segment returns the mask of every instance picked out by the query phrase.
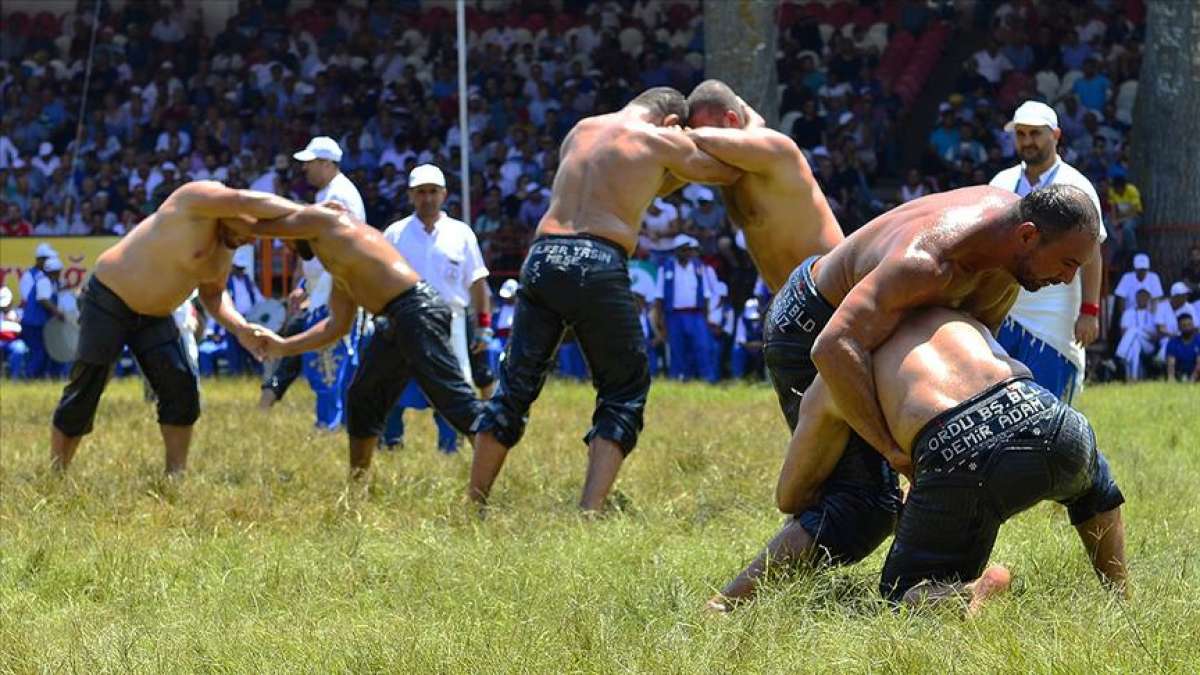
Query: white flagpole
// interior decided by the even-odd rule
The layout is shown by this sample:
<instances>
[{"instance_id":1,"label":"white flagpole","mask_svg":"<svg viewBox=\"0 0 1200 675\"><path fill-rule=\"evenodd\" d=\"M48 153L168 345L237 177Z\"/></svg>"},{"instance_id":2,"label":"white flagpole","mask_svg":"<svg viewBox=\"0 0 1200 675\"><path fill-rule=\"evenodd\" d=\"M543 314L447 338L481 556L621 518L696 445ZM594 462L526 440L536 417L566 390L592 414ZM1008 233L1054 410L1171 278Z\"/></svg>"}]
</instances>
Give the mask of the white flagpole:
<instances>
[{"instance_id":1,"label":"white flagpole","mask_svg":"<svg viewBox=\"0 0 1200 675\"><path fill-rule=\"evenodd\" d=\"M464 222L471 223L470 178L469 148L470 144L468 122L466 64L467 55L466 46L465 13L465 0L456 0L457 26L458 74L459 121L460 131L460 167L462 198L462 213Z\"/></svg>"}]
</instances>

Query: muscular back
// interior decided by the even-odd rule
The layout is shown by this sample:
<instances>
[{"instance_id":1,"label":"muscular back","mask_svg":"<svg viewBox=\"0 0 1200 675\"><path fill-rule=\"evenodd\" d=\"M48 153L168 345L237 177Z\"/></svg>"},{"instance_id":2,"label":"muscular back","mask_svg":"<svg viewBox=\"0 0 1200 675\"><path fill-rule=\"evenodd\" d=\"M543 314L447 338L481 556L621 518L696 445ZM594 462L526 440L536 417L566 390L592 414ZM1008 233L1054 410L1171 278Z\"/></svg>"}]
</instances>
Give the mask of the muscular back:
<instances>
[{"instance_id":1,"label":"muscular back","mask_svg":"<svg viewBox=\"0 0 1200 675\"><path fill-rule=\"evenodd\" d=\"M874 354L874 372L879 402L893 436L905 451L910 451L915 436L928 421L1006 379L1030 374L1026 367L1010 357L992 340L984 325L961 312L940 308L931 308L911 315Z\"/></svg>"},{"instance_id":2,"label":"muscular back","mask_svg":"<svg viewBox=\"0 0 1200 675\"><path fill-rule=\"evenodd\" d=\"M742 228L750 255L768 287L775 293L784 284L793 269L811 255L827 253L844 239L841 229L805 158L791 139L771 129L764 128L754 133L767 137L760 140L770 147L772 160L760 168L747 167L744 176L731 186L721 189L730 219Z\"/></svg>"},{"instance_id":3,"label":"muscular back","mask_svg":"<svg viewBox=\"0 0 1200 675\"><path fill-rule=\"evenodd\" d=\"M217 218L198 215L184 207L181 193L189 188L185 186L174 191L158 210L144 219L116 244L101 254L96 265L95 276L124 300L127 305L136 312L152 316L169 316L201 283L224 283L231 266L233 253L218 237Z\"/></svg>"},{"instance_id":4,"label":"muscular back","mask_svg":"<svg viewBox=\"0 0 1200 675\"><path fill-rule=\"evenodd\" d=\"M353 298L355 302L373 313L380 313L387 303L416 284L420 278L403 257L383 236L379 231L359 221L347 213L340 213L337 217L328 219L329 224L309 241L313 250L339 287Z\"/></svg>"},{"instance_id":5,"label":"muscular back","mask_svg":"<svg viewBox=\"0 0 1200 675\"><path fill-rule=\"evenodd\" d=\"M816 284L823 296L834 305L839 305L852 288L884 260L901 256L921 256L944 269L946 280L938 295L927 303L960 309L977 318L994 330L998 327L1017 296L1019 285L1010 273L1003 269L966 270L958 262L962 241L976 232L981 222L1010 206L1018 197L1011 192L985 186L979 186L931 195L906 203L879 216L857 231L819 261L814 272Z\"/></svg>"},{"instance_id":6,"label":"muscular back","mask_svg":"<svg viewBox=\"0 0 1200 675\"><path fill-rule=\"evenodd\" d=\"M538 235L587 233L606 238L623 246L631 253L635 249L643 213L662 185L666 169L655 147L654 139L659 129L648 123L634 120L628 114L614 113L582 119L565 138L560 150L560 165L553 185L550 204L538 227Z\"/></svg>"}]
</instances>

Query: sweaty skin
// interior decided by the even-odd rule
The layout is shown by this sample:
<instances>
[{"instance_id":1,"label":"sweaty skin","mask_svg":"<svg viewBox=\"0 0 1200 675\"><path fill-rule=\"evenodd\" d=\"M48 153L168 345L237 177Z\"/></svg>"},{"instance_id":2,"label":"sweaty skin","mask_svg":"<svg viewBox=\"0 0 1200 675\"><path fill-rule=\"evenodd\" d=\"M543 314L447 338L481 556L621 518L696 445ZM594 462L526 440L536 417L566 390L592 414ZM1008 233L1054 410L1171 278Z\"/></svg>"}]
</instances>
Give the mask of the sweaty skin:
<instances>
[{"instance_id":1,"label":"sweaty skin","mask_svg":"<svg viewBox=\"0 0 1200 675\"><path fill-rule=\"evenodd\" d=\"M910 455L915 437L929 421L1004 380L1031 375L1026 367L1003 352L983 324L959 311L935 307L911 313L874 355L874 373L882 410L888 425L906 456ZM817 377L802 400L798 424L789 447L776 490L777 505L783 513L798 514L817 502L821 488L842 456L851 430L821 375ZM754 594L760 581L772 566L788 566L806 558L815 543L797 520L789 520L762 554L707 604L710 610L725 612ZM1119 508L1096 515L1075 528L1100 580L1124 591L1126 578L1123 525ZM993 593L1008 587L1008 572L1001 567L992 567L976 582L925 588L921 599L925 601L965 594L972 597L971 613Z\"/></svg>"},{"instance_id":2,"label":"sweaty skin","mask_svg":"<svg viewBox=\"0 0 1200 675\"><path fill-rule=\"evenodd\" d=\"M219 288L223 293L235 248L249 241L220 226L219 220L239 217L260 218L276 218L294 212L299 206L285 199L266 193L232 189L213 181L198 181L185 184L173 192L155 212L144 219L113 246L99 256L94 273L98 280L110 288L135 312L151 316L168 316L199 287L204 300L204 290Z\"/></svg>"},{"instance_id":3,"label":"sweaty skin","mask_svg":"<svg viewBox=\"0 0 1200 675\"><path fill-rule=\"evenodd\" d=\"M167 317L196 290L208 313L252 352L256 343L256 331L236 309L225 288L235 248L250 241L221 224L222 219L276 218L294 212L300 206L270 193L231 189L216 181L194 181L177 188L154 213L144 219L113 246L99 256L94 274L96 279L113 291L132 311L148 316ZM165 424L161 428L166 448L167 474L178 474L186 468L192 428ZM59 470L66 470L83 436L68 437L56 427L51 428L52 461Z\"/></svg>"},{"instance_id":4,"label":"sweaty skin","mask_svg":"<svg viewBox=\"0 0 1200 675\"><path fill-rule=\"evenodd\" d=\"M748 251L763 279L773 293L780 289L796 266L812 255L826 253L845 239L842 231L802 152L791 138L762 124L761 116L743 104L744 115L748 120L745 128L723 127L723 124L736 124L736 115L714 120L708 115L693 114L692 124L698 126L687 133L699 148L719 160L745 172L738 181L721 189L728 215L744 232Z\"/></svg>"},{"instance_id":5,"label":"sweaty skin","mask_svg":"<svg viewBox=\"0 0 1200 675\"><path fill-rule=\"evenodd\" d=\"M875 393L871 354L913 309L934 305L960 309L982 321L994 334L1014 302L1021 284L1033 290L1052 283L1069 283L1094 248L1095 232L1071 231L1039 247L1040 232L1034 223L1013 224L1005 216L1018 197L1003 189L980 186L931 195L909 202L875 218L814 264L813 273L818 291L837 309L813 346L812 359L853 429L901 471L907 469L883 420Z\"/></svg>"},{"instance_id":6,"label":"sweaty skin","mask_svg":"<svg viewBox=\"0 0 1200 675\"><path fill-rule=\"evenodd\" d=\"M673 125L681 121L674 115L667 115L664 127L651 124L651 112L637 105L630 105L618 112L586 118L580 121L565 138L560 149L561 162L554 181L549 209L539 223L536 236L586 233L613 241L632 254L635 250L644 210L667 182L673 181L667 174L688 182L727 185L737 180L742 173L718 161L699 149L681 128Z\"/></svg>"},{"instance_id":7,"label":"sweaty skin","mask_svg":"<svg viewBox=\"0 0 1200 675\"><path fill-rule=\"evenodd\" d=\"M334 280L328 303L330 314L326 319L300 334L284 339L262 331L255 335L264 341L259 345L265 356L274 358L307 352L327 346L349 331L358 305L378 315L391 300L419 283L420 277L379 231L358 220L339 205L329 203L306 206L286 217L247 224L230 224L256 236L306 240Z\"/></svg>"}]
</instances>

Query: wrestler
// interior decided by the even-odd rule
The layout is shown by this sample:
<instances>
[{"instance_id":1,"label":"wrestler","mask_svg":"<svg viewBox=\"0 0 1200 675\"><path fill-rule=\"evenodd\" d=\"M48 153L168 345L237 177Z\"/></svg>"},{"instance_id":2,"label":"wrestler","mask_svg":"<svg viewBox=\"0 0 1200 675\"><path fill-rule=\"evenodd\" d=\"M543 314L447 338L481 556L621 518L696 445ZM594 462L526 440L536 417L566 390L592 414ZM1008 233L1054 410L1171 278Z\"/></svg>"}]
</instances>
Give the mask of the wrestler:
<instances>
[{"instance_id":1,"label":"wrestler","mask_svg":"<svg viewBox=\"0 0 1200 675\"><path fill-rule=\"evenodd\" d=\"M887 600L912 604L956 597L966 600L969 614L1009 586L1010 572L999 565L984 569L1002 522L1042 501L1051 500L1064 504L1098 576L1105 582L1122 590L1126 580L1123 524L1119 507L1124 501L1085 417L1032 380L1029 369L1005 353L984 325L960 311L932 308L911 313L873 355L873 370L881 408L889 430L915 464L915 474L882 575L880 590ZM809 388L801 404L799 419L777 486L777 504L784 513L800 514L818 501L845 449L862 444L837 405L821 374ZM788 567L812 558L817 549L801 522L793 518L769 544L766 551L712 600L708 608L722 611L751 596L769 565Z\"/></svg>"},{"instance_id":2,"label":"wrestler","mask_svg":"<svg viewBox=\"0 0 1200 675\"><path fill-rule=\"evenodd\" d=\"M360 305L374 316L374 332L348 388L346 403L346 427L349 438L349 461L351 478L366 476L387 415L410 379L414 377L434 407L459 431L467 435L481 405L454 357L450 342L450 308L376 229L357 219L336 201L302 208L283 218L229 224L255 236L282 238L304 260L318 259L333 279L328 301L329 316L301 333L285 338L265 330L257 331L256 347L261 358L279 358L321 349L349 332Z\"/></svg>"},{"instance_id":3,"label":"wrestler","mask_svg":"<svg viewBox=\"0 0 1200 675\"><path fill-rule=\"evenodd\" d=\"M192 429L200 413L197 375L185 352L172 312L196 290L207 312L247 348L254 342L253 331L233 305L225 289L234 249L250 240L219 224L221 218L275 218L295 211L300 206L271 194L230 188L209 180L184 184L169 195L162 205L100 256L80 298L80 333L77 357L53 418L51 434L52 466L64 471L74 456L82 437L91 431L99 400L123 347L128 345L156 396L158 420L165 447L165 466L167 474L178 474L186 469Z\"/></svg>"},{"instance_id":4,"label":"wrestler","mask_svg":"<svg viewBox=\"0 0 1200 675\"><path fill-rule=\"evenodd\" d=\"M655 196L678 187L678 180L729 185L742 174L701 152L678 125L688 118L685 98L672 88L660 87L646 90L618 112L581 119L563 141L549 209L537 227L536 238L522 267L511 334L494 393L473 429L478 432L468 496L484 503L511 447L520 442L530 407L539 394L566 328L572 327L592 372L597 398L592 427L583 439L589 445L589 461L580 507L586 511L600 510L625 457L634 449L643 423L643 412L650 383L646 348L626 266L627 258L635 249L644 210Z\"/></svg>"}]
</instances>

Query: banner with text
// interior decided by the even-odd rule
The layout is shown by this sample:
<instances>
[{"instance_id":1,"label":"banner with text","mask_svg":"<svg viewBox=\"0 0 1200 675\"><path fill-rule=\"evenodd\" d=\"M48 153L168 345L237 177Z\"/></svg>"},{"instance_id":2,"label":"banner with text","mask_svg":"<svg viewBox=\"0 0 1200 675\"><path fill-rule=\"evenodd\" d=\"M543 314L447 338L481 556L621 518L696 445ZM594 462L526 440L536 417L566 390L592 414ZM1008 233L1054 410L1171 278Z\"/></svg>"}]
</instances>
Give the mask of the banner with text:
<instances>
[{"instance_id":1,"label":"banner with text","mask_svg":"<svg viewBox=\"0 0 1200 675\"><path fill-rule=\"evenodd\" d=\"M34 263L35 248L42 243L48 243L57 253L64 266L61 278L63 288L77 287L90 274L100 253L118 242L119 237L0 237L0 285L7 285L14 293L14 302L19 302L19 278Z\"/></svg>"}]
</instances>

